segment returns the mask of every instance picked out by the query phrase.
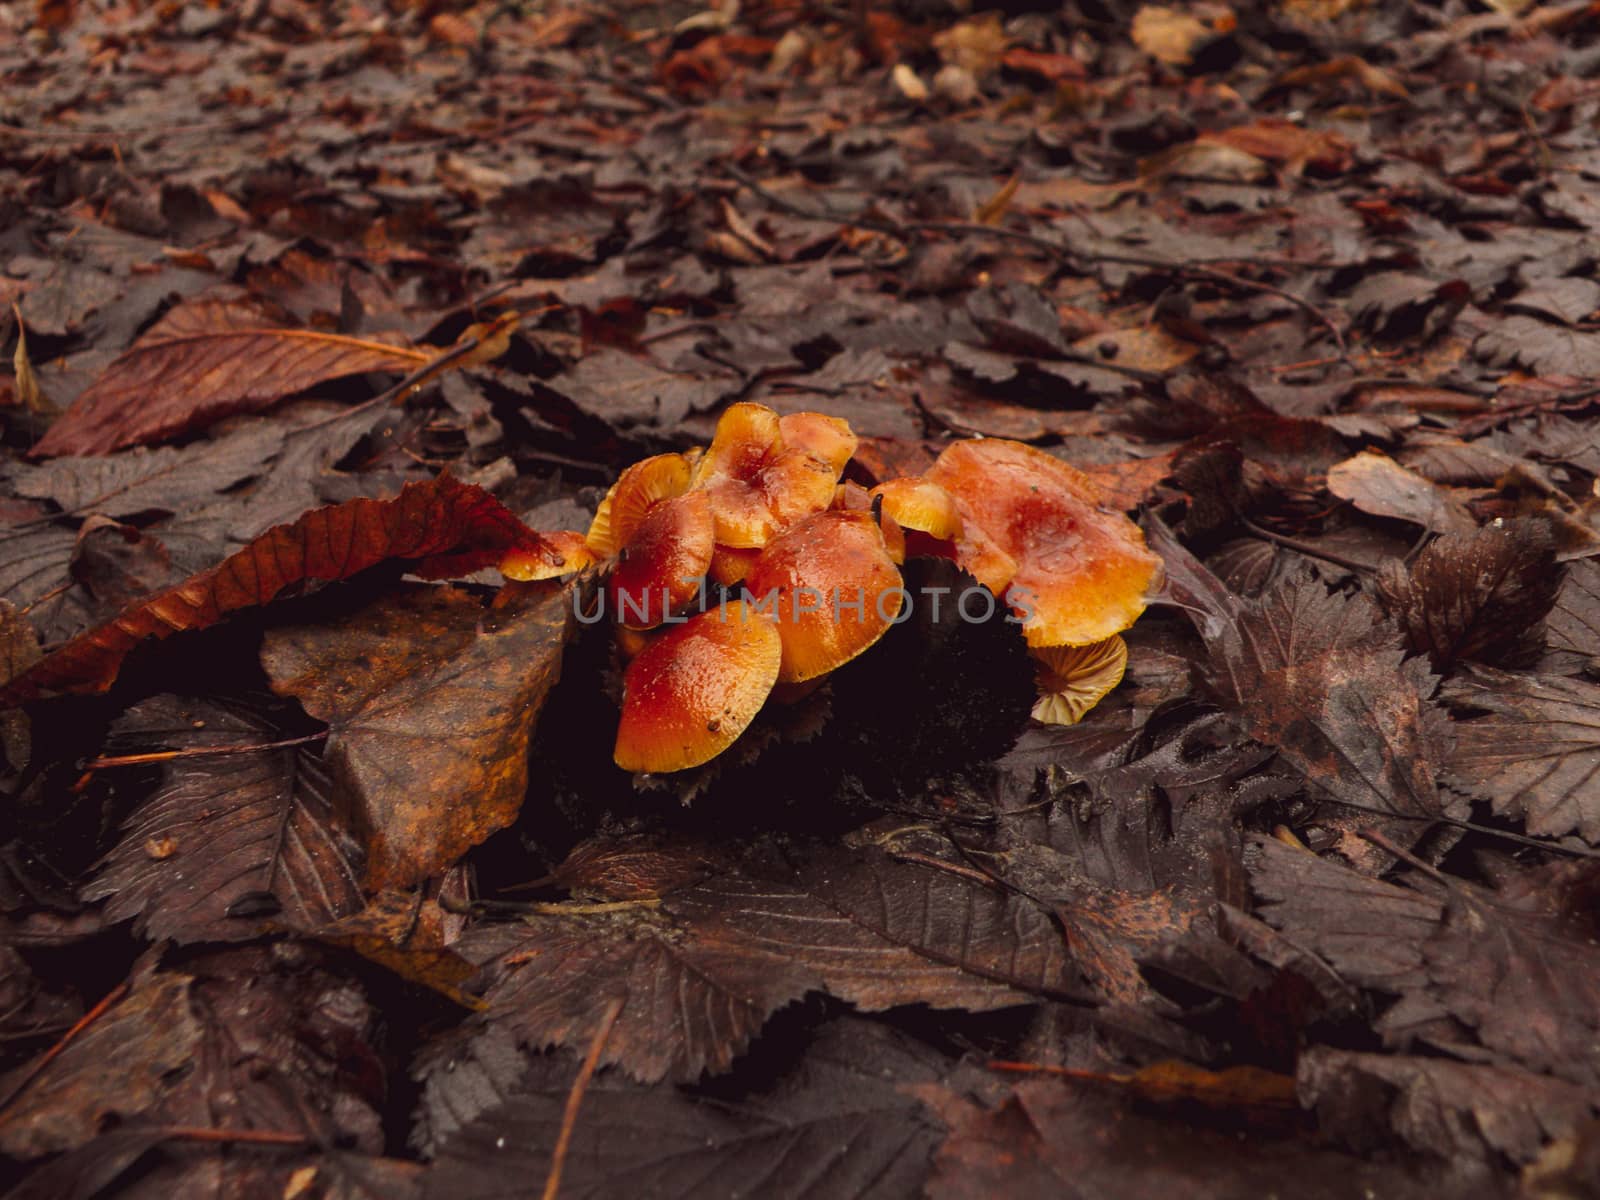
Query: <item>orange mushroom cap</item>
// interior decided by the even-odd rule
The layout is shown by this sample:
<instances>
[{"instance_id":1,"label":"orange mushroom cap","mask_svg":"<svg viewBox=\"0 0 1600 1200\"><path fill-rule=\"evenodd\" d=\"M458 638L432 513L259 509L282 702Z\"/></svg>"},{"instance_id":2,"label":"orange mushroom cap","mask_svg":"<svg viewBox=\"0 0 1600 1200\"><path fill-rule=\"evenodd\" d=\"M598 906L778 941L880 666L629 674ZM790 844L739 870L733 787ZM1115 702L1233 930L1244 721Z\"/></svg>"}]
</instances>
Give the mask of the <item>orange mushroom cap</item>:
<instances>
[{"instance_id":1,"label":"orange mushroom cap","mask_svg":"<svg viewBox=\"0 0 1600 1200\"><path fill-rule=\"evenodd\" d=\"M921 532L941 540L955 540L962 532L961 518L955 499L943 488L929 480L918 477L903 477L890 480L872 489L870 496L882 499L882 511L905 529Z\"/></svg>"},{"instance_id":2,"label":"orange mushroom cap","mask_svg":"<svg viewBox=\"0 0 1600 1200\"><path fill-rule=\"evenodd\" d=\"M726 749L740 736L761 709L777 678L782 651L778 632L772 621L738 601L699 614L659 635L630 662L624 677L624 697L614 754L616 765L632 772L671 772L702 765Z\"/></svg>"},{"instance_id":3,"label":"orange mushroom cap","mask_svg":"<svg viewBox=\"0 0 1600 1200\"><path fill-rule=\"evenodd\" d=\"M680 454L663 454L644 459L630 466L620 475L598 507L585 540L595 555L602 558L616 555L634 534L655 504L688 492L693 471L690 458Z\"/></svg>"},{"instance_id":4,"label":"orange mushroom cap","mask_svg":"<svg viewBox=\"0 0 1600 1200\"><path fill-rule=\"evenodd\" d=\"M583 569L597 561L583 534L572 531L556 531L539 534L542 544L537 549L530 547L519 547L511 551L499 564L499 569L509 579L526 582L553 578Z\"/></svg>"},{"instance_id":5,"label":"orange mushroom cap","mask_svg":"<svg viewBox=\"0 0 1600 1200\"><path fill-rule=\"evenodd\" d=\"M888 555L883 536L871 513L831 510L809 516L772 540L757 559L745 582L756 606L774 615L782 645L782 662L778 678L785 683L809 680L837 668L875 643L895 621L904 598L899 571Z\"/></svg>"},{"instance_id":6,"label":"orange mushroom cap","mask_svg":"<svg viewBox=\"0 0 1600 1200\"><path fill-rule=\"evenodd\" d=\"M1039 665L1037 681L1041 695L1032 710L1032 716L1045 724L1074 725L1122 680L1128 657L1126 644L1120 636L1113 636L1103 641L1083 646L1060 646L1036 648L1032 652Z\"/></svg>"},{"instance_id":7,"label":"orange mushroom cap","mask_svg":"<svg viewBox=\"0 0 1600 1200\"><path fill-rule=\"evenodd\" d=\"M715 546L708 573L715 582L731 588L745 579L760 553L758 549L742 549L719 545Z\"/></svg>"},{"instance_id":8,"label":"orange mushroom cap","mask_svg":"<svg viewBox=\"0 0 1600 1200\"><path fill-rule=\"evenodd\" d=\"M622 546L611 580L612 613L619 623L637 629L655 628L695 597L714 557L714 526L709 499L703 492L692 492L655 502Z\"/></svg>"},{"instance_id":9,"label":"orange mushroom cap","mask_svg":"<svg viewBox=\"0 0 1600 1200\"><path fill-rule=\"evenodd\" d=\"M841 474L857 448L859 441L846 420L816 412L805 411L783 415L779 421L780 437L785 450L801 450L827 463L833 468L835 479Z\"/></svg>"},{"instance_id":10,"label":"orange mushroom cap","mask_svg":"<svg viewBox=\"0 0 1600 1200\"><path fill-rule=\"evenodd\" d=\"M785 448L778 413L760 404L741 402L730 406L719 420L714 439L696 468L693 485L711 496L718 543L734 548L760 548L795 520L828 507L840 469L803 447ZM821 425L798 425L806 437L829 443L836 453L839 443L836 430L824 436ZM828 420L817 414L794 414Z\"/></svg>"},{"instance_id":11,"label":"orange mushroom cap","mask_svg":"<svg viewBox=\"0 0 1600 1200\"><path fill-rule=\"evenodd\" d=\"M954 496L963 521L963 538L991 559L995 551L1016 561L1005 597L1020 616L1029 646L1082 645L1099 642L1130 626L1140 616L1159 577L1160 559L1146 548L1141 531L1123 514L1100 507L1100 493L1086 475L1040 450L1015 442L993 439L955 443L944 451L926 475ZM992 565L957 558L991 589L995 586L977 571L982 565L998 576Z\"/></svg>"}]
</instances>

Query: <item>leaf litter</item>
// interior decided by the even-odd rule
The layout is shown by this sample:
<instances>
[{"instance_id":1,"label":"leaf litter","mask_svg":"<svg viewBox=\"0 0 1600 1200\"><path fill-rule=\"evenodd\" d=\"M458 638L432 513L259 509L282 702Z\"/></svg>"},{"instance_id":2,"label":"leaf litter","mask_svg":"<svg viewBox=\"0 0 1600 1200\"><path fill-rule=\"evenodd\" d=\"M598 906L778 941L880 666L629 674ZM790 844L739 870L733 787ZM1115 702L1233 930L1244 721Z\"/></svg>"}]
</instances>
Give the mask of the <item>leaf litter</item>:
<instances>
[{"instance_id":1,"label":"leaf litter","mask_svg":"<svg viewBox=\"0 0 1600 1200\"><path fill-rule=\"evenodd\" d=\"M1248 1194L1545 1195L1589 1161L1600 1103L1594 915L1600 649L1593 250L1595 16L1588 5L1075 5L1053 12L911 4L368 8L289 3L166 15L57 3L0 12L7 265L0 275L0 593L2 994L0 1148L21 1195L713 1195L872 1196ZM1073 726L1029 724L1031 664L1004 624L918 614L812 692L770 703L736 748L689 779L629 779L610 760L629 649L581 620L594 578L506 584L496 567L558 560L624 467L706 443L734 401L846 418L861 439L844 491L921 473L957 437L1020 439L1086 472L1111 507L1141 515L1166 581L1132 631L1123 681ZM910 554L906 581L961 590L956 565Z\"/></svg>"}]
</instances>

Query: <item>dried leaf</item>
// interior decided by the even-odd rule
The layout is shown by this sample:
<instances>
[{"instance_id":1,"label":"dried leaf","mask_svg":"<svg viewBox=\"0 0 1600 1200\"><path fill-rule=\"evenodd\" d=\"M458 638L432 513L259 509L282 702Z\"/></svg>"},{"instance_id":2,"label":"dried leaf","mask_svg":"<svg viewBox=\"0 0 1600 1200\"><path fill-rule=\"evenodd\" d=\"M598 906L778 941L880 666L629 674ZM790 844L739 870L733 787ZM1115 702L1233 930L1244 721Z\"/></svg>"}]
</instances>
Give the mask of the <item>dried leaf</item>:
<instances>
[{"instance_id":1,"label":"dried leaf","mask_svg":"<svg viewBox=\"0 0 1600 1200\"><path fill-rule=\"evenodd\" d=\"M795 878L753 878L726 868L717 877L674 891L659 902L605 913L531 916L520 926L487 926L470 931L459 947L464 955L487 964L488 1027L507 1030L530 1047L586 1045L606 999L623 996L627 1001L607 1040L602 1059L647 1082L670 1076L684 1081L725 1070L776 1009L812 990L824 991L872 1011L913 1003L981 1011L1028 1002L1027 988L1055 991L1066 986L1066 947L1048 914L955 876L910 864L895 864L875 851L825 856Z\"/></svg>"},{"instance_id":2,"label":"dried leaf","mask_svg":"<svg viewBox=\"0 0 1600 1200\"><path fill-rule=\"evenodd\" d=\"M1320 1125L1332 1136L1363 1147L1396 1135L1417 1149L1455 1163L1481 1162L1495 1167L1501 1154L1517 1162L1530 1162L1549 1139L1570 1134L1596 1110L1595 1094L1572 1084L1509 1067L1428 1057L1392 1056L1312 1046L1297 1066L1300 1092L1307 1105L1315 1108Z\"/></svg>"},{"instance_id":3,"label":"dried leaf","mask_svg":"<svg viewBox=\"0 0 1600 1200\"><path fill-rule=\"evenodd\" d=\"M823 1029L798 1063L771 1081L707 1094L669 1085L639 1086L614 1073L600 1074L587 1090L562 1177L562 1195L574 1200L632 1195L678 1197L733 1193L783 1200L893 1200L918 1193L939 1135L936 1124L916 1098L921 1088L935 1085L945 1061L910 1039L863 1020L846 1018ZM541 1060L513 1094L443 1143L424 1195L439 1200L508 1200L528 1196L530 1183L547 1177L574 1071L569 1058Z\"/></svg>"},{"instance_id":4,"label":"dried leaf","mask_svg":"<svg viewBox=\"0 0 1600 1200\"><path fill-rule=\"evenodd\" d=\"M348 617L316 625L270 630L261 659L276 692L298 698L309 713L331 727L325 757L353 807L352 820L368 841L367 888L406 887L439 873L466 851L515 819L527 790L527 745L544 698L559 676L561 654L573 623L573 599L568 587L545 585L508 585L492 610L457 587L414 588L398 591Z\"/></svg>"},{"instance_id":5,"label":"dried leaf","mask_svg":"<svg viewBox=\"0 0 1600 1200\"><path fill-rule=\"evenodd\" d=\"M1362 807L1415 815L1436 815L1443 810L1434 764L1446 741L1445 720L1429 699L1436 683L1424 659L1406 659L1399 633L1365 596L1334 595L1317 579L1303 574L1272 586L1256 601L1244 601L1230 593L1159 524L1151 524L1150 543L1165 559L1171 594L1186 606L1206 645L1215 688L1238 712L1248 735L1273 747L1325 795Z\"/></svg>"},{"instance_id":6,"label":"dried leaf","mask_svg":"<svg viewBox=\"0 0 1600 1200\"><path fill-rule=\"evenodd\" d=\"M415 572L426 578L445 578L496 563L513 547L538 555L545 544L487 492L445 475L429 482L409 484L392 500L360 499L315 510L291 523L275 527L223 562L131 607L113 621L69 641L0 691L0 704L14 704L50 692L94 692L110 688L127 654L146 639L163 639L177 632L207 628L237 610L266 604L290 586L307 581L337 581L390 559L416 560Z\"/></svg>"},{"instance_id":7,"label":"dried leaf","mask_svg":"<svg viewBox=\"0 0 1600 1200\"><path fill-rule=\"evenodd\" d=\"M255 306L212 300L179 305L114 361L55 423L33 451L39 456L104 454L128 446L164 440L238 412L257 411L326 380L368 372L413 370L429 361L426 352L314 330L275 328Z\"/></svg>"},{"instance_id":8,"label":"dried leaf","mask_svg":"<svg viewBox=\"0 0 1600 1200\"><path fill-rule=\"evenodd\" d=\"M122 838L83 893L86 900L108 900L104 913L110 922L135 917L140 933L153 939L235 941L260 935L260 917L305 932L360 910L360 848L335 814L331 783L318 746L301 745L174 760L164 766L161 784L124 822ZM248 706L164 696L136 705L114 725L116 749L195 749L261 746L286 739L290 732L269 714Z\"/></svg>"},{"instance_id":9,"label":"dried leaf","mask_svg":"<svg viewBox=\"0 0 1600 1200\"><path fill-rule=\"evenodd\" d=\"M145 972L133 982L131 991L90 1025L35 1077L28 1079L34 1064L26 1064L0 1079L0 1097L15 1097L0 1113L0 1149L16 1158L31 1158L72 1148L92 1140L106 1117L131 1117L148 1109L159 1098L166 1075L188 1065L202 1040L202 1029L189 1008L192 979L186 975Z\"/></svg>"},{"instance_id":10,"label":"dried leaf","mask_svg":"<svg viewBox=\"0 0 1600 1200\"><path fill-rule=\"evenodd\" d=\"M965 1200L1003 1196L1011 1200L1041 1200L1076 1197L1158 1200L1175 1195L1220 1200L1281 1194L1292 1176L1295 1194L1317 1200L1341 1200L1352 1195L1380 1195L1398 1200L1422 1200L1439 1195L1439 1171L1414 1170L1275 1137L1260 1129L1240 1135L1142 1112L1075 1081L1030 1080L1017 1086L1002 1104L991 1109L954 1096L938 1104L951 1133L940 1149L926 1195L932 1200Z\"/></svg>"},{"instance_id":11,"label":"dried leaf","mask_svg":"<svg viewBox=\"0 0 1600 1200\"><path fill-rule=\"evenodd\" d=\"M121 518L152 512L178 513L263 472L284 441L283 430L259 422L214 440L178 449L163 447L151 450L140 447L114 456L61 457L40 466L14 466L10 479L18 495L50 501L69 515L96 513Z\"/></svg>"},{"instance_id":12,"label":"dried leaf","mask_svg":"<svg viewBox=\"0 0 1600 1200\"><path fill-rule=\"evenodd\" d=\"M1363 452L1328 469L1327 485L1330 492L1372 515L1408 521L1439 533L1468 532L1476 528L1476 523L1462 501L1445 488L1401 466L1386 456L1372 451Z\"/></svg>"},{"instance_id":13,"label":"dried leaf","mask_svg":"<svg viewBox=\"0 0 1600 1200\"><path fill-rule=\"evenodd\" d=\"M1557 837L1576 830L1592 844L1600 840L1600 794L1592 785L1600 764L1600 686L1579 679L1506 673L1476 666L1462 677L1447 682L1440 695L1454 710L1487 714L1457 721L1455 747L1445 765L1452 783L1486 799L1497 813L1522 819L1530 833Z\"/></svg>"},{"instance_id":14,"label":"dried leaf","mask_svg":"<svg viewBox=\"0 0 1600 1200\"><path fill-rule=\"evenodd\" d=\"M1536 659L1544 643L1544 620L1554 603L1564 574L1556 562L1554 540L1547 522L1524 518L1498 522L1470 532L1448 534L1430 543L1409 567L1395 559L1385 563L1378 575L1378 593L1386 609L1402 628L1411 651L1428 655L1436 670L1446 671L1459 659L1469 659L1497 666L1526 666Z\"/></svg>"}]
</instances>

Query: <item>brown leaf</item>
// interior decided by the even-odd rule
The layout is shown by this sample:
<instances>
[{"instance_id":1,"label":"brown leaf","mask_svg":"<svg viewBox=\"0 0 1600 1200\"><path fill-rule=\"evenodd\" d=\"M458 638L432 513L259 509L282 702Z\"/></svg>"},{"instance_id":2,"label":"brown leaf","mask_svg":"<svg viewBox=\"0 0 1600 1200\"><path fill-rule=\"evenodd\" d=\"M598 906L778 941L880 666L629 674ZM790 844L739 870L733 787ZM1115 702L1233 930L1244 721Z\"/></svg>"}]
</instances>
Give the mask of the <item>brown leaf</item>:
<instances>
[{"instance_id":1,"label":"brown leaf","mask_svg":"<svg viewBox=\"0 0 1600 1200\"><path fill-rule=\"evenodd\" d=\"M1495 1166L1500 1154L1518 1162L1530 1162L1548 1140L1572 1133L1596 1109L1595 1093L1569 1083L1506 1066L1452 1061L1435 1057L1392 1056L1312 1046L1298 1063L1299 1091L1307 1105L1315 1108L1320 1126L1331 1136L1363 1147L1397 1134L1413 1147L1453 1162L1483 1162Z\"/></svg>"},{"instance_id":2,"label":"brown leaf","mask_svg":"<svg viewBox=\"0 0 1600 1200\"><path fill-rule=\"evenodd\" d=\"M1361 511L1372 515L1408 521L1439 533L1466 532L1476 528L1476 523L1462 501L1448 489L1404 468L1385 455L1369 450L1328 468L1327 487L1334 495L1350 502Z\"/></svg>"},{"instance_id":3,"label":"brown leaf","mask_svg":"<svg viewBox=\"0 0 1600 1200\"><path fill-rule=\"evenodd\" d=\"M111 1116L130 1117L147 1110L161 1094L164 1077L189 1063L201 1040L203 1031L189 1009L191 978L185 975L145 973L135 979L131 991L92 1023L34 1078L27 1080L33 1064L27 1064L0 1079L0 1097L16 1097L0 1113L0 1148L13 1157L31 1158L80 1146L97 1135L102 1121Z\"/></svg>"},{"instance_id":4,"label":"brown leaf","mask_svg":"<svg viewBox=\"0 0 1600 1200\"><path fill-rule=\"evenodd\" d=\"M1447 682L1440 695L1454 710L1485 713L1455 723L1456 745L1445 765L1452 783L1488 800L1496 813L1522 819L1530 833L1558 837L1576 830L1592 844L1600 840L1600 795L1593 783L1600 766L1600 687L1582 679L1509 673L1474 667L1463 677Z\"/></svg>"},{"instance_id":5,"label":"brown leaf","mask_svg":"<svg viewBox=\"0 0 1600 1200\"><path fill-rule=\"evenodd\" d=\"M918 1101L920 1089L934 1086L946 1067L943 1057L902 1034L858 1018L844 1018L821 1029L799 1060L772 1079L708 1095L670 1084L642 1086L614 1073L601 1073L587 1090L562 1179L564 1197L699 1197L734 1194L784 1200L896 1200L918 1194L939 1136L935 1122ZM441 1143L425 1194L431 1200L523 1197L548 1175L574 1073L570 1058L553 1056L538 1062L511 1094Z\"/></svg>"},{"instance_id":6,"label":"brown leaf","mask_svg":"<svg viewBox=\"0 0 1600 1200\"><path fill-rule=\"evenodd\" d=\"M365 372L408 372L428 362L426 352L314 330L277 328L255 306L229 301L206 300L181 305L168 314L116 360L72 404L34 449L35 456L104 454L123 447L163 440L235 413L256 411L324 381Z\"/></svg>"},{"instance_id":7,"label":"brown leaf","mask_svg":"<svg viewBox=\"0 0 1600 1200\"><path fill-rule=\"evenodd\" d=\"M557 584L509 586L491 610L461 588L419 587L399 591L332 623L270 630L265 639L261 659L276 692L298 698L309 713L331 727L325 757L352 806L351 819L368 840L367 888L407 887L441 871L466 851L515 819L527 790L527 744L544 698L559 676L561 655L574 620L571 591Z\"/></svg>"},{"instance_id":8,"label":"brown leaf","mask_svg":"<svg viewBox=\"0 0 1600 1200\"><path fill-rule=\"evenodd\" d=\"M1232 594L1176 541L1164 526L1153 523L1149 542L1165 559L1172 596L1186 605L1207 647L1215 689L1237 710L1249 736L1274 747L1321 792L1359 807L1415 815L1436 815L1443 810L1434 764L1448 737L1444 719L1429 699L1435 683L1425 660L1405 657L1398 632L1364 595L1346 597L1332 593L1316 578L1304 574L1271 586L1258 600L1246 601Z\"/></svg>"},{"instance_id":9,"label":"brown leaf","mask_svg":"<svg viewBox=\"0 0 1600 1200\"><path fill-rule=\"evenodd\" d=\"M655 905L630 906L615 912L530 915L521 926L480 926L463 938L462 953L488 965L489 1028L504 1029L529 1046L586 1044L606 999L619 995L627 1001L605 1044L604 1058L643 1080L697 1078L703 1071L723 1072L776 1009L810 991L824 991L872 1012L906 1004L984 1011L1029 1002L1027 989L1064 990L1068 971L1065 946L1049 915L1030 905L927 866L893 862L876 850L824 855L793 877L769 867L755 877L725 867L717 877L674 891Z\"/></svg>"},{"instance_id":10,"label":"brown leaf","mask_svg":"<svg viewBox=\"0 0 1600 1200\"><path fill-rule=\"evenodd\" d=\"M1553 536L1547 522L1524 518L1495 523L1469 532L1447 534L1430 543L1409 566L1397 560L1388 560L1378 572L1378 594L1388 612L1399 623L1412 652L1427 654L1438 671L1447 671L1457 659L1470 659L1498 666L1526 666L1538 657L1544 641L1544 620L1555 601L1563 572L1556 562Z\"/></svg>"},{"instance_id":11,"label":"brown leaf","mask_svg":"<svg viewBox=\"0 0 1600 1200\"><path fill-rule=\"evenodd\" d=\"M334 813L332 783L318 747L301 745L174 760L165 765L160 786L125 820L123 835L83 894L87 900L108 900L104 913L110 922L136 917L138 931L152 939L236 941L259 936L263 915L288 928L309 931L361 909L360 848ZM243 705L162 696L133 707L114 726L118 748L187 750L268 744L286 739L290 732L268 714Z\"/></svg>"},{"instance_id":12,"label":"brown leaf","mask_svg":"<svg viewBox=\"0 0 1600 1200\"><path fill-rule=\"evenodd\" d=\"M1294 1194L1316 1200L1341 1200L1352 1195L1379 1195L1400 1200L1422 1200L1439 1195L1439 1175L1276 1138L1254 1129L1241 1136L1180 1120L1163 1120L1074 1081L1030 1080L1018 1085L1003 1103L991 1109L955 1096L938 1103L950 1131L935 1160L935 1173L924 1193L932 1200L977 1200L1003 1196L1010 1200L1057 1200L1062 1197L1127 1200L1164 1200L1175 1195L1218 1200L1284 1194L1286 1180L1292 1178Z\"/></svg>"},{"instance_id":13,"label":"brown leaf","mask_svg":"<svg viewBox=\"0 0 1600 1200\"><path fill-rule=\"evenodd\" d=\"M339 581L389 559L415 560L415 573L427 578L445 578L496 563L514 546L539 555L547 545L484 490L444 475L428 482L407 484L393 500L360 499L311 511L293 522L274 527L219 564L133 606L112 621L68 641L0 691L0 704L15 704L51 692L91 692L109 689L128 653L146 639L164 639L177 632L207 628L234 611L268 603L288 587L305 581Z\"/></svg>"}]
</instances>

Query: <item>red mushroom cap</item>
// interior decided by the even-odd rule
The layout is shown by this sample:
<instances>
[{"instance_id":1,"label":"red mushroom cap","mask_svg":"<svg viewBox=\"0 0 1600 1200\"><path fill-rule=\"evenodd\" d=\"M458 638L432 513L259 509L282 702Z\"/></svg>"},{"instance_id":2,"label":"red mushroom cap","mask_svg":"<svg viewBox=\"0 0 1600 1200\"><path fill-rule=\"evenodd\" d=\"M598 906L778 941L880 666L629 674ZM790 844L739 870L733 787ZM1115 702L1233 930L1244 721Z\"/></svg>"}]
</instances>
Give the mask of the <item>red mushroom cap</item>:
<instances>
[{"instance_id":1,"label":"red mushroom cap","mask_svg":"<svg viewBox=\"0 0 1600 1200\"><path fill-rule=\"evenodd\" d=\"M832 510L809 516L772 540L760 555L745 582L755 605L773 613L782 643L782 663L778 679L786 683L813 679L847 662L876 642L894 622L903 602L900 573L887 552L883 536L871 513Z\"/></svg>"},{"instance_id":2,"label":"red mushroom cap","mask_svg":"<svg viewBox=\"0 0 1600 1200\"><path fill-rule=\"evenodd\" d=\"M947 448L927 474L954 497L963 519L963 538L992 563L957 559L991 588L995 585L978 573L981 566L997 577L1001 554L1017 563L1005 595L1020 616L1030 646L1081 645L1102 641L1130 626L1142 612L1159 577L1160 559L1146 548L1141 531L1124 514L1101 507L1099 489L1082 473L1038 449L1014 442L994 439L957 443Z\"/></svg>"},{"instance_id":3,"label":"red mushroom cap","mask_svg":"<svg viewBox=\"0 0 1600 1200\"><path fill-rule=\"evenodd\" d=\"M631 660L624 677L624 697L614 754L616 765L632 772L671 772L702 765L726 749L740 736L761 709L777 678L781 656L781 641L774 623L738 601L710 609L662 632Z\"/></svg>"}]
</instances>

